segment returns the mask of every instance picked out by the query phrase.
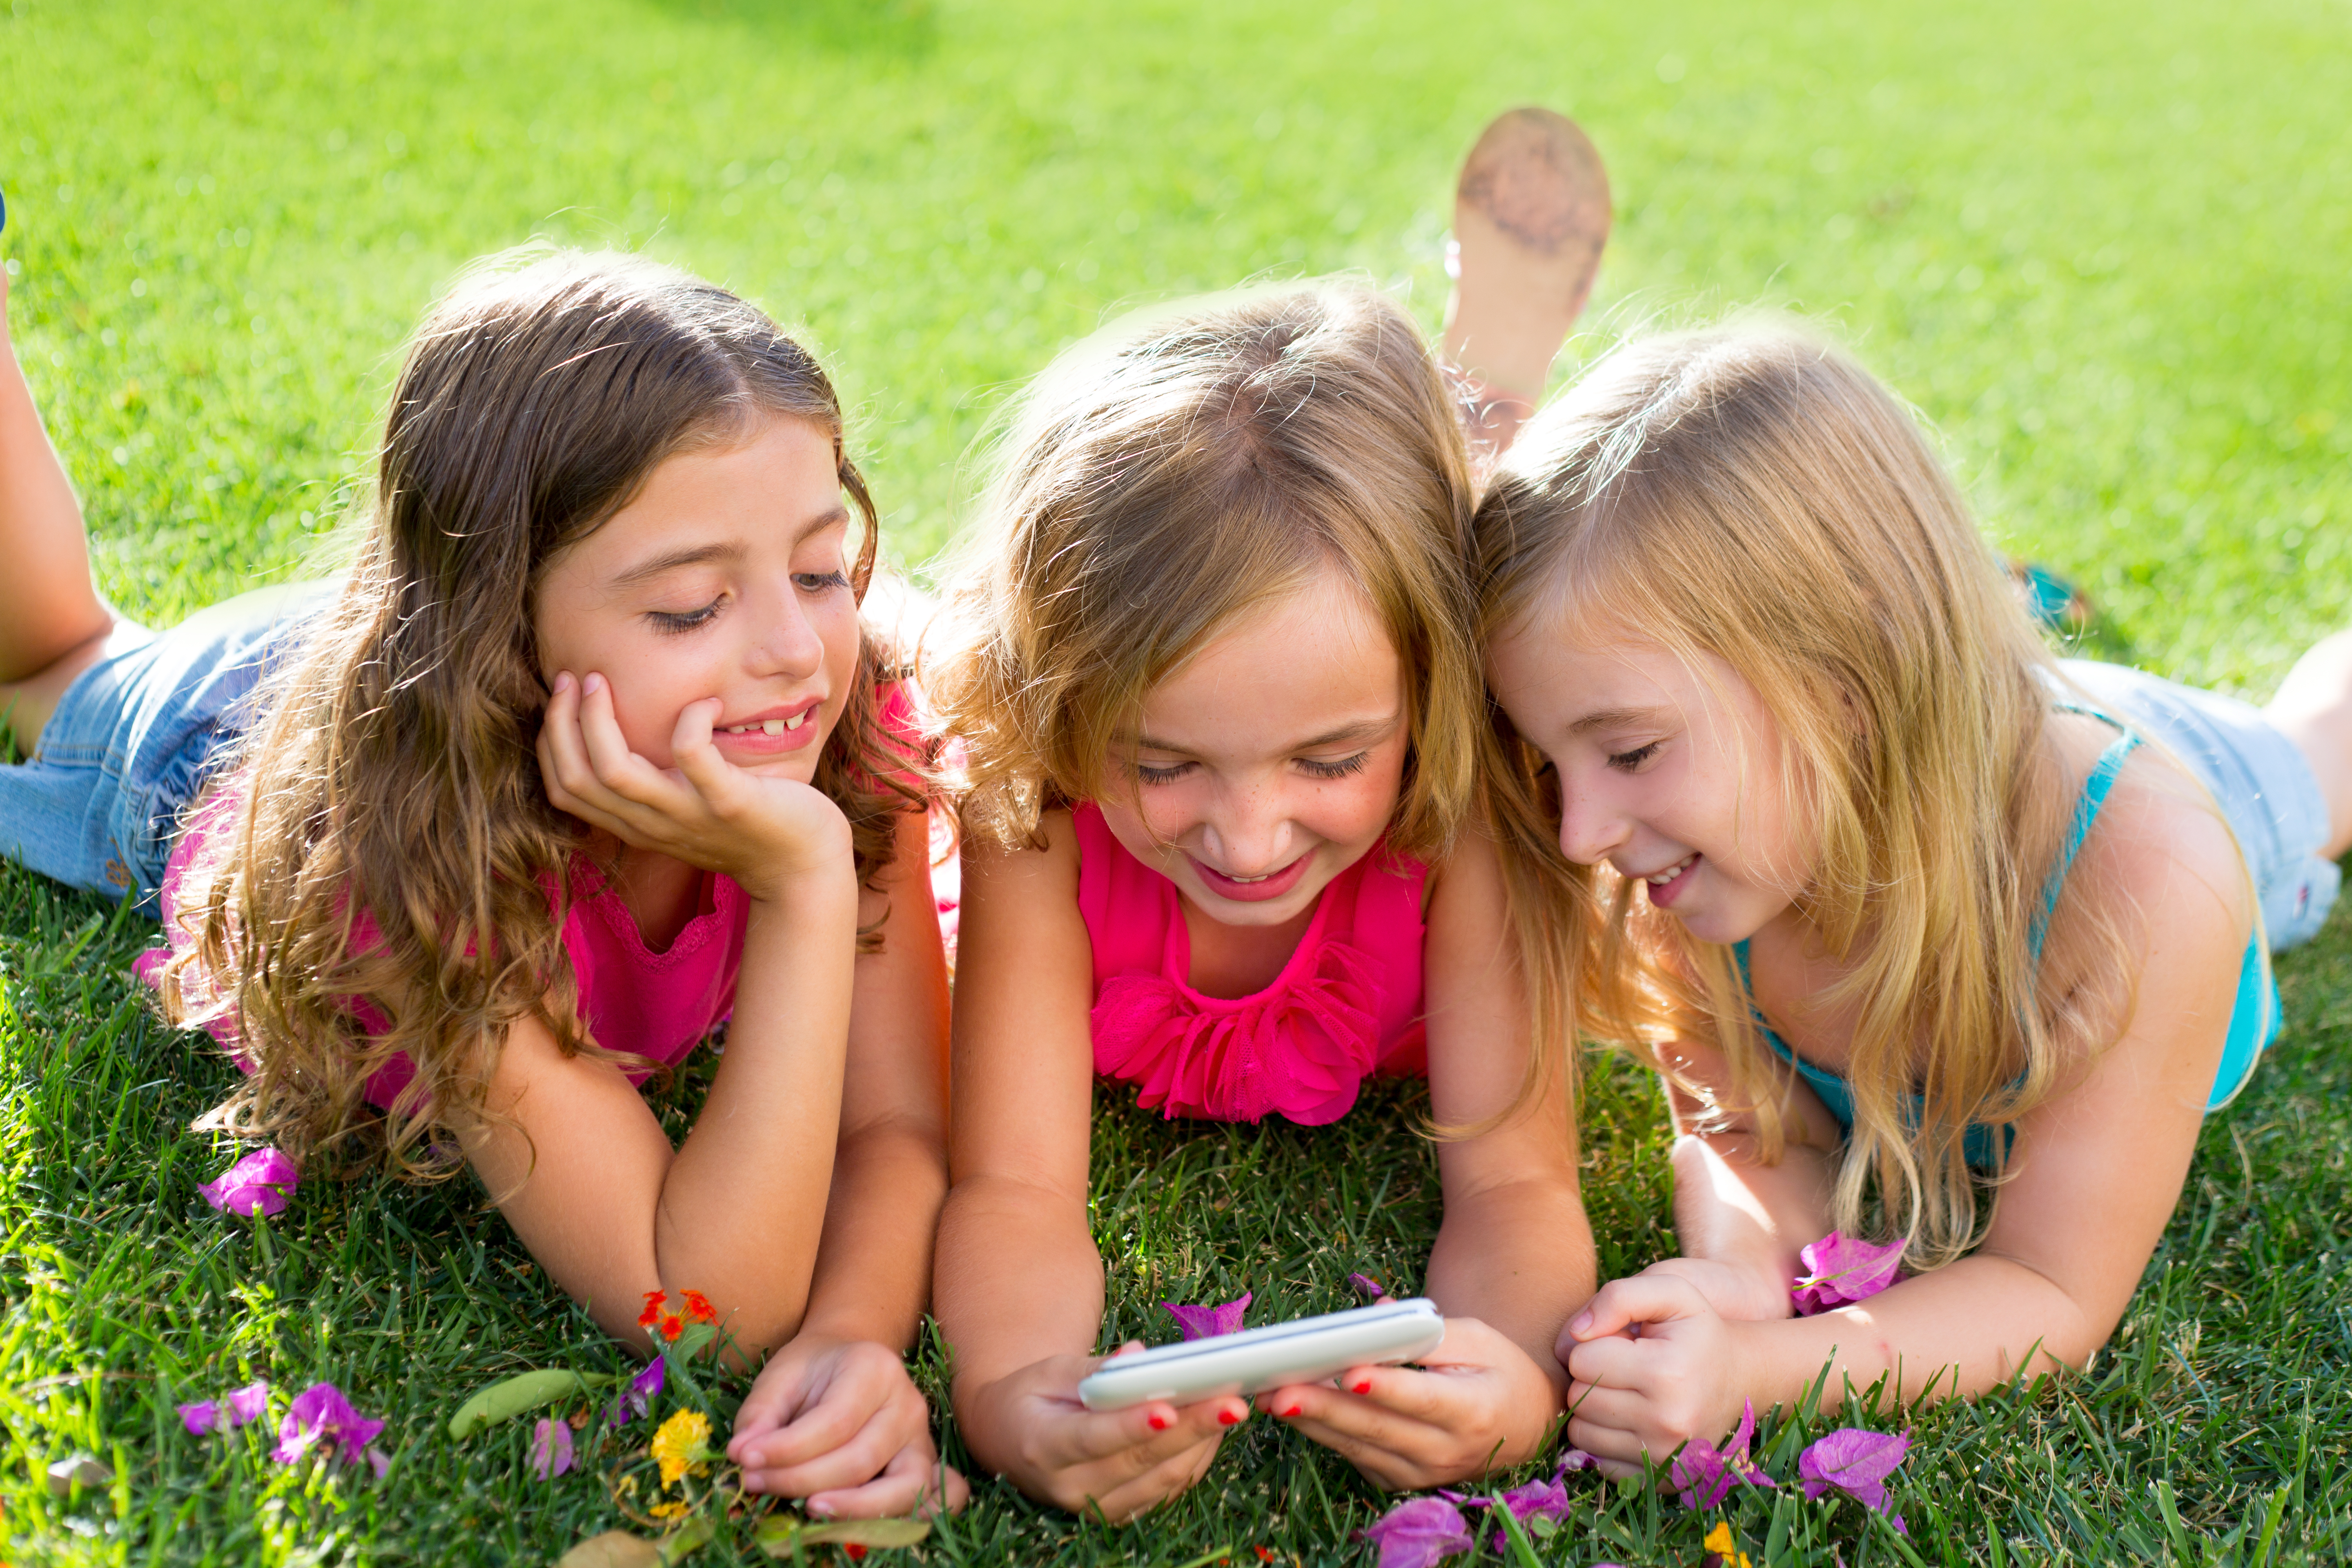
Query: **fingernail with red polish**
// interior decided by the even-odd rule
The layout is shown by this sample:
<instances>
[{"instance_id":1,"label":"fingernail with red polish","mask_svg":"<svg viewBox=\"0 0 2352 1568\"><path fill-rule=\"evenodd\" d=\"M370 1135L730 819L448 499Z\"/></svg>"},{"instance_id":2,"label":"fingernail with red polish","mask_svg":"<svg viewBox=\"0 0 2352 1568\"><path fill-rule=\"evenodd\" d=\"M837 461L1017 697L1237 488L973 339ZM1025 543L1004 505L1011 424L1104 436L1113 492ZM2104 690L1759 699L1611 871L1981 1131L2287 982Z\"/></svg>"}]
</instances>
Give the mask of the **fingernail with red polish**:
<instances>
[{"instance_id":1,"label":"fingernail with red polish","mask_svg":"<svg viewBox=\"0 0 2352 1568\"><path fill-rule=\"evenodd\" d=\"M1351 1386L1351 1392L1359 1395L1368 1394L1371 1386L1370 1379L1362 1379Z\"/></svg>"},{"instance_id":2,"label":"fingernail with red polish","mask_svg":"<svg viewBox=\"0 0 2352 1568\"><path fill-rule=\"evenodd\" d=\"M1153 1431L1163 1431L1171 1425L1171 1420L1164 1415L1155 1412L1147 1418L1150 1426Z\"/></svg>"},{"instance_id":3,"label":"fingernail with red polish","mask_svg":"<svg viewBox=\"0 0 2352 1568\"><path fill-rule=\"evenodd\" d=\"M1296 1417L1301 1414L1303 1407L1295 1404L1281 1411L1281 1415L1286 1418L1291 1418Z\"/></svg>"},{"instance_id":4,"label":"fingernail with red polish","mask_svg":"<svg viewBox=\"0 0 2352 1568\"><path fill-rule=\"evenodd\" d=\"M1221 1425L1230 1426L1239 1424L1244 1417L1228 1407L1223 1407L1219 1410L1217 1418Z\"/></svg>"}]
</instances>

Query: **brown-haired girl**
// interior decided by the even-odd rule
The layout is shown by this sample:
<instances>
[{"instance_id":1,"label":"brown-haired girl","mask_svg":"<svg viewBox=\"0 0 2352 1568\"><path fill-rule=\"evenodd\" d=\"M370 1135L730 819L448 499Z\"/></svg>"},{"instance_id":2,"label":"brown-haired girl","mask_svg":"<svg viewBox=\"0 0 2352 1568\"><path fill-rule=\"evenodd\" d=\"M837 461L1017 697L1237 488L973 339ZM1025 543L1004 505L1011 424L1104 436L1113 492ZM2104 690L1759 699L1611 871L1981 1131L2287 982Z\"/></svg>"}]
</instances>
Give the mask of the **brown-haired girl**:
<instances>
[{"instance_id":1,"label":"brown-haired girl","mask_svg":"<svg viewBox=\"0 0 2352 1568\"><path fill-rule=\"evenodd\" d=\"M1496 778L1538 941L1580 952L1592 986L1585 1026L1639 1053L1664 1074L1677 1130L1675 1209L1684 1255L1606 1286L1563 1333L1574 1441L1617 1474L1731 1429L1745 1405L1793 1405L1825 1368L1828 1401L1888 1378L1895 1400L1968 1394L2087 1359L2114 1330L2172 1210L2205 1114L2238 1092L2279 1023L2267 952L2315 932L2337 889L2334 858L2352 843L2352 650L2338 637L2306 658L2268 712L2120 668L2051 658L1911 414L1850 359L1788 329L1741 327L1639 342L1614 354L1532 424L1478 510L1475 538L1490 679L1513 729ZM1913 1274L1880 1292L1835 1278L1800 1281L1800 1251L1832 1231L1894 1237Z\"/></svg>"},{"instance_id":2,"label":"brown-haired girl","mask_svg":"<svg viewBox=\"0 0 2352 1568\"><path fill-rule=\"evenodd\" d=\"M861 637L857 608L876 560L875 515L823 369L758 310L716 287L632 258L557 254L477 271L433 310L412 344L394 394L359 557L339 587L246 596L154 635L115 616L91 587L80 513L10 349L0 377L0 701L30 763L0 771L0 849L58 879L162 905L173 950L161 984L170 1016L215 1029L249 1077L211 1121L315 1165L381 1163L407 1176L446 1174L459 1149L537 1260L616 1338L644 1344L639 1305L650 1291L703 1291L746 1352L780 1347L740 1417L735 1448L754 1489L808 1495L818 1511L894 1512L915 1505L937 1471L925 1407L898 1360L920 1314L942 1170L945 973L926 879L923 800L887 731L889 656ZM732 1015L726 1049L701 1116L675 1150L635 1086Z\"/></svg>"},{"instance_id":3,"label":"brown-haired girl","mask_svg":"<svg viewBox=\"0 0 2352 1568\"><path fill-rule=\"evenodd\" d=\"M1031 391L949 613L964 640L925 673L929 698L967 752L966 840L955 1034L954 1182L941 1225L934 1308L954 1358L953 1405L973 1455L1035 1497L1124 1519L1192 1486L1251 1405L1234 1396L1089 1414L1076 1400L1101 1323L1103 1272L1088 1226L1089 1107L1100 1075L1167 1115L1325 1124L1349 1113L1368 1074L1427 1072L1446 1208L1426 1285L1448 1315L1445 1342L1416 1367L1368 1368L1260 1396L1258 1408L1340 1451L1384 1487L1424 1487L1521 1463L1547 1438L1564 1384L1552 1338L1593 1284L1594 1252L1580 1199L1569 1074L1538 1030L1512 952L1495 847L1472 811L1477 738L1486 721L1460 561L1474 493L1460 413L1438 363L1409 316L1370 289L1327 285L1272 289L1197 304L1075 352Z\"/></svg>"}]
</instances>

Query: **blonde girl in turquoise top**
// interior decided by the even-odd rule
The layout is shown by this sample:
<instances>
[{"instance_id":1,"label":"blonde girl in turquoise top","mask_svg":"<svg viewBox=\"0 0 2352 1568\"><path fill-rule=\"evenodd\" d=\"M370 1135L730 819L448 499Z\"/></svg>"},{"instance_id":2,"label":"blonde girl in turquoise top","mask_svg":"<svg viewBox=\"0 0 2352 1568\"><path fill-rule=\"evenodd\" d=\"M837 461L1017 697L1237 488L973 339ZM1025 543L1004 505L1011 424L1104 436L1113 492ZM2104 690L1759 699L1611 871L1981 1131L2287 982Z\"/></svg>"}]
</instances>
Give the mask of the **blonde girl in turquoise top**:
<instances>
[{"instance_id":1,"label":"blonde girl in turquoise top","mask_svg":"<svg viewBox=\"0 0 2352 1568\"><path fill-rule=\"evenodd\" d=\"M1675 1124L1676 1218L1683 1255L1606 1285L1561 1333L1572 1441L1621 1475L1802 1393L1829 1363L1825 1399L1887 1379L1898 1400L1977 1394L2013 1377L2084 1363L2115 1329L2172 1210L2205 1112L2237 1090L2276 1022L2267 950L2317 929L2352 831L2352 658L2341 638L2313 651L2268 713L2144 675L2049 656L1909 412L1851 360L1790 331L1753 327L1652 340L1622 350L1531 425L1483 501L1475 528L1489 680L1508 719L1496 775L1531 940L1583 986L1586 1030L1633 1049L1664 1073ZM1792 1317L1799 1249L1832 1229L1901 1239L1911 1275L1862 1303Z\"/></svg>"}]
</instances>

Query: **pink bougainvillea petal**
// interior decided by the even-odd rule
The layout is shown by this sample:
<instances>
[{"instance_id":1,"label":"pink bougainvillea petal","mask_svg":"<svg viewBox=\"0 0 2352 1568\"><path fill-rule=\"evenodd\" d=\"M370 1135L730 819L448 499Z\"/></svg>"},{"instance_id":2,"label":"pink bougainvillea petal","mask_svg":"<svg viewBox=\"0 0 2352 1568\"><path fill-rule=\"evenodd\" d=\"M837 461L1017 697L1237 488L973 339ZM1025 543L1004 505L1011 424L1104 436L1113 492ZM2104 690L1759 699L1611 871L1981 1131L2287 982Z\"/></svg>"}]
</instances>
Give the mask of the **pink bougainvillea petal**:
<instances>
[{"instance_id":1,"label":"pink bougainvillea petal","mask_svg":"<svg viewBox=\"0 0 2352 1568\"><path fill-rule=\"evenodd\" d=\"M289 1157L273 1147L259 1150L237 1161L215 1181L199 1186L199 1193L216 1210L248 1218L257 1211L273 1216L286 1209L288 1196L299 1184L299 1172Z\"/></svg>"},{"instance_id":2,"label":"pink bougainvillea petal","mask_svg":"<svg viewBox=\"0 0 2352 1568\"><path fill-rule=\"evenodd\" d=\"M266 1416L270 1386L267 1380L257 1379L246 1386L233 1391L226 1396L227 1424L232 1428Z\"/></svg>"},{"instance_id":3,"label":"pink bougainvillea petal","mask_svg":"<svg viewBox=\"0 0 2352 1568\"><path fill-rule=\"evenodd\" d=\"M1237 1300L1215 1306L1163 1302L1162 1307L1178 1320L1184 1341L1220 1336L1239 1331L1244 1325L1244 1315L1255 1293L1246 1292Z\"/></svg>"},{"instance_id":4,"label":"pink bougainvillea petal","mask_svg":"<svg viewBox=\"0 0 2352 1568\"><path fill-rule=\"evenodd\" d=\"M1401 1503L1358 1536L1378 1547L1378 1568L1429 1568L1443 1558L1470 1550L1475 1542L1462 1512L1454 1504L1439 1497L1421 1497Z\"/></svg>"},{"instance_id":5,"label":"pink bougainvillea petal","mask_svg":"<svg viewBox=\"0 0 2352 1568\"><path fill-rule=\"evenodd\" d=\"M1688 1442L1669 1467L1668 1479L1685 1509L1700 1510L1716 1506L1738 1484L1766 1489L1777 1489L1777 1483L1756 1464L1748 1452L1756 1428L1752 1402L1743 1402L1743 1415L1727 1447L1721 1449L1702 1438Z\"/></svg>"},{"instance_id":6,"label":"pink bougainvillea petal","mask_svg":"<svg viewBox=\"0 0 2352 1568\"><path fill-rule=\"evenodd\" d=\"M1857 1428L1841 1428L1814 1442L1800 1454L1799 1468L1806 1499L1815 1500L1835 1489L1873 1510L1888 1516L1901 1534L1908 1531L1892 1508L1885 1483L1907 1455L1908 1433L1885 1434Z\"/></svg>"},{"instance_id":7,"label":"pink bougainvillea petal","mask_svg":"<svg viewBox=\"0 0 2352 1568\"><path fill-rule=\"evenodd\" d=\"M1386 1294L1386 1288L1378 1281L1361 1273L1349 1273L1349 1283L1355 1291L1369 1300L1375 1300Z\"/></svg>"},{"instance_id":8,"label":"pink bougainvillea petal","mask_svg":"<svg viewBox=\"0 0 2352 1568\"><path fill-rule=\"evenodd\" d=\"M175 1408L186 1430L192 1435L204 1435L215 1429L219 1418L219 1410L214 1402L208 1400L178 1405Z\"/></svg>"},{"instance_id":9,"label":"pink bougainvillea petal","mask_svg":"<svg viewBox=\"0 0 2352 1568\"><path fill-rule=\"evenodd\" d=\"M1898 1281L1905 1246L1901 1241L1882 1244L1847 1237L1833 1230L1818 1241L1801 1249L1800 1258L1805 1271L1794 1280L1790 1295L1798 1316L1813 1315L1872 1297Z\"/></svg>"},{"instance_id":10,"label":"pink bougainvillea petal","mask_svg":"<svg viewBox=\"0 0 2352 1568\"><path fill-rule=\"evenodd\" d=\"M1559 1475L1575 1471L1598 1470L1600 1462L1595 1457L1580 1448L1570 1447L1561 1453L1557 1468Z\"/></svg>"},{"instance_id":11,"label":"pink bougainvillea petal","mask_svg":"<svg viewBox=\"0 0 2352 1568\"><path fill-rule=\"evenodd\" d=\"M320 1382L296 1394L279 1426L279 1441L270 1456L280 1464L292 1464L315 1448L335 1453L349 1462L362 1459L367 1445L384 1428L384 1421L362 1417L334 1384Z\"/></svg>"},{"instance_id":12,"label":"pink bougainvillea petal","mask_svg":"<svg viewBox=\"0 0 2352 1568\"><path fill-rule=\"evenodd\" d=\"M364 1450L364 1458L371 1467L374 1479L381 1480L388 1474L391 1464L390 1457L384 1454L377 1447L370 1447Z\"/></svg>"},{"instance_id":13,"label":"pink bougainvillea petal","mask_svg":"<svg viewBox=\"0 0 2352 1568\"><path fill-rule=\"evenodd\" d=\"M541 1481L551 1480L569 1471L574 1462L574 1444L570 1426L561 1418L541 1418L535 1424L528 1461L533 1473Z\"/></svg>"}]
</instances>

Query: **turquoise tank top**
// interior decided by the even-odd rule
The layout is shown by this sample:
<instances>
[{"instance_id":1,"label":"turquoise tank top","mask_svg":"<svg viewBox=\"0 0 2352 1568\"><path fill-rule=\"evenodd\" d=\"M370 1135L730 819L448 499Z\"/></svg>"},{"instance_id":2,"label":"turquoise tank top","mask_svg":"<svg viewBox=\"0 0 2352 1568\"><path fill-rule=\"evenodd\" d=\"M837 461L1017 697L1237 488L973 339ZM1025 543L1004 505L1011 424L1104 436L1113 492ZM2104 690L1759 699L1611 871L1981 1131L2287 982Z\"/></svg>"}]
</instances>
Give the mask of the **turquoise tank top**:
<instances>
[{"instance_id":1,"label":"turquoise tank top","mask_svg":"<svg viewBox=\"0 0 2352 1568\"><path fill-rule=\"evenodd\" d=\"M2259 925L2245 952L2223 1052L2206 1110L2210 1112L2226 1106L2248 1082L2259 1056L2281 1028L2281 1003ZM2029 932L2031 955L2037 964L2066 876L2097 817L2125 761L2142 738L2107 713L2072 704L2056 704L2057 709L2099 719L2123 732L2102 752L2085 783L2065 841L2046 883L2042 903ZM1751 1016L1769 1047L1804 1079L1843 1129L1851 1131L1854 1114L1853 1098L1843 1076L1801 1059L1751 1006ZM1974 1122L1964 1134L1964 1154L1969 1165L1988 1170L1996 1164L1991 1126ZM1748 942L1742 941L1734 949L1743 987L1750 990ZM2003 1123L2002 1158L2014 1136L2014 1123ZM1914 1120L1922 1112L1922 1097L1912 1097Z\"/></svg>"}]
</instances>

